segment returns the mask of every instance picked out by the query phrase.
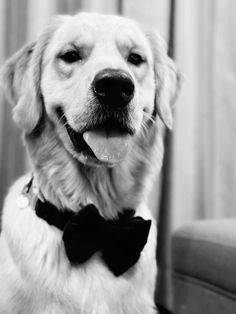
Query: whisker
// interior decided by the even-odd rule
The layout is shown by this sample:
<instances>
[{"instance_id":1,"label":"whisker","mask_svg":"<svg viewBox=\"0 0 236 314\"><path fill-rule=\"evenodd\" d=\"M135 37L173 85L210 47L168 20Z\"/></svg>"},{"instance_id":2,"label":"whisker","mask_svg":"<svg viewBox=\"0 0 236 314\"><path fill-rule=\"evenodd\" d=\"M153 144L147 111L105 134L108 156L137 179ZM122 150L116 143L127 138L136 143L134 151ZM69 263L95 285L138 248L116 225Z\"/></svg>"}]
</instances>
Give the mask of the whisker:
<instances>
[{"instance_id":1,"label":"whisker","mask_svg":"<svg viewBox=\"0 0 236 314\"><path fill-rule=\"evenodd\" d=\"M156 123L156 120L152 117L154 116L150 116L147 112L144 111L143 114L147 119L147 120L143 122L146 122L151 121L152 123Z\"/></svg>"},{"instance_id":2,"label":"whisker","mask_svg":"<svg viewBox=\"0 0 236 314\"><path fill-rule=\"evenodd\" d=\"M67 119L64 112L62 111L61 111L59 116L58 114L58 120L60 124L62 127L66 127L67 123Z\"/></svg>"}]
</instances>

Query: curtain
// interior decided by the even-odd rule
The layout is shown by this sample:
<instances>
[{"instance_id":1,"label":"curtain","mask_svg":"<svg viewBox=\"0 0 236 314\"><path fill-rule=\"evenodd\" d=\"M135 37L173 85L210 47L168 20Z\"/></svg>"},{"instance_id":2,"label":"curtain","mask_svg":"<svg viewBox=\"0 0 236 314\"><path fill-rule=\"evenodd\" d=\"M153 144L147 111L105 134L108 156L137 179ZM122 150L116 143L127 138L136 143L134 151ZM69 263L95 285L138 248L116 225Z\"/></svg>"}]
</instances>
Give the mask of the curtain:
<instances>
[{"instance_id":1,"label":"curtain","mask_svg":"<svg viewBox=\"0 0 236 314\"><path fill-rule=\"evenodd\" d=\"M25 168L25 157L21 139L19 133L19 131L12 121L10 107L3 98L3 94L0 94L0 98L1 102L0 107L0 183L0 207L4 196L13 180L21 174L22 174ZM10 0L8 1L0 1L0 8L1 22L0 31L1 35L0 40L0 61L2 61L8 56L9 56L22 46L22 42L26 41L26 24L25 22L27 18L26 4L26 0L19 1L15 0Z\"/></svg>"},{"instance_id":2,"label":"curtain","mask_svg":"<svg viewBox=\"0 0 236 314\"><path fill-rule=\"evenodd\" d=\"M171 209L173 228L197 219L231 217L236 215L236 199L235 195L236 183L236 100L236 22L235 18L236 2L232 0L202 0L196 1L182 0L176 2L176 60L181 70L184 74L184 82L182 92L177 106L174 135L172 188L172 205Z\"/></svg>"}]
</instances>

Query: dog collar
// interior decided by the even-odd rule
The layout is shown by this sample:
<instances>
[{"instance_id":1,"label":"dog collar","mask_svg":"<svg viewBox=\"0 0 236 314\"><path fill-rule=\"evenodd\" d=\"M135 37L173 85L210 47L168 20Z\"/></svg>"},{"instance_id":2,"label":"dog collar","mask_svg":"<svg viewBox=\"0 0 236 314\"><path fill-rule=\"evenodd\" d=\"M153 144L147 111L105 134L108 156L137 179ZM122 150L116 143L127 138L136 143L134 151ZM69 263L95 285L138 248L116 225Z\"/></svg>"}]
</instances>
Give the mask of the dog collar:
<instances>
[{"instance_id":1,"label":"dog collar","mask_svg":"<svg viewBox=\"0 0 236 314\"><path fill-rule=\"evenodd\" d=\"M124 209L115 220L105 220L99 213L96 207L92 204L86 205L76 213L70 210L66 209L62 211L57 209L53 204L35 195L32 188L33 184L32 178L23 190L23 196L29 200L34 209L37 216L45 221L50 225L54 226L63 231L62 239L64 243L65 251L69 260L72 265L80 265L88 261L96 252L100 252L103 260L112 273L116 276L120 276L137 263L141 253L147 241L148 236L151 224L151 220L145 220L140 217L134 217L135 210L129 209Z\"/></svg>"}]
</instances>

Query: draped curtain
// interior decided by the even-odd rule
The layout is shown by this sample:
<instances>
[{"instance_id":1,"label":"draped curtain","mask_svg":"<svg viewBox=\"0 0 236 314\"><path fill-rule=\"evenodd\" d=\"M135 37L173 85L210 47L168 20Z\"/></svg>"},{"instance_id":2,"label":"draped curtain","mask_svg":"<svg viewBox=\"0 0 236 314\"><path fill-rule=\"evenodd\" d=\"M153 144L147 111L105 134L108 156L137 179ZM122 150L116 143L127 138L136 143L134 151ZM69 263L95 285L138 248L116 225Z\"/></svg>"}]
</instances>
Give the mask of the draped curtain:
<instances>
[{"instance_id":1,"label":"draped curtain","mask_svg":"<svg viewBox=\"0 0 236 314\"><path fill-rule=\"evenodd\" d=\"M236 21L235 17L236 7L236 2L232 0L182 0L176 2L176 30L175 53L176 61L184 75L183 89L177 107L175 121L173 156L172 191L172 208L171 208L173 228L197 219L228 217L236 216L236 199L235 195L236 185L236 57Z\"/></svg>"}]
</instances>

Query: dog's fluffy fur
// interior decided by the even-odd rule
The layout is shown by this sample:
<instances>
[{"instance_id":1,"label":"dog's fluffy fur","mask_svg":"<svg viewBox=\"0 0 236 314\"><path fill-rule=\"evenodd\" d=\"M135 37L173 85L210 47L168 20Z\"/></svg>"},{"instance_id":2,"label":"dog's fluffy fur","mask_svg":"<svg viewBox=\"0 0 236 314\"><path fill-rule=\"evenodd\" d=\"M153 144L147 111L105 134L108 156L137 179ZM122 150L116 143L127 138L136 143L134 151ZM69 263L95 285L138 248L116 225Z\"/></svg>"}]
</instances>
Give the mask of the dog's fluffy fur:
<instances>
[{"instance_id":1,"label":"dog's fluffy fur","mask_svg":"<svg viewBox=\"0 0 236 314\"><path fill-rule=\"evenodd\" d=\"M79 210L79 204L94 203L105 218L115 218L122 208L136 208L136 215L148 219L153 219L145 203L153 173L161 167L163 150L160 131L161 119L170 129L172 125L172 110L178 88L178 75L174 64L167 56L164 42L153 32L126 18L115 16L81 13L75 16L60 16L40 35L37 41L26 46L7 61L2 70L2 82L13 109L14 120L22 128L26 147L32 163L34 179L43 197L60 209L69 208L75 212ZM30 206L20 209L16 202L30 176L26 175L18 180L10 190L5 202L2 219L2 231L0 239L0 313L35 313L125 314L149 314L156 313L154 302L154 291L157 268L155 259L156 241L156 228L153 220L147 243L137 264L120 277L116 277L109 271L98 253L80 267L72 267L66 257L62 240L62 232L38 217ZM63 109L63 113L71 127L80 133L87 125L95 123L97 103L91 93L91 83L95 75L104 68L120 69L128 72L134 81L135 93L126 113L127 123L133 129L132 142L124 160L116 164L99 163L74 148L63 123L56 114L57 105ZM67 64L58 56L73 45L78 45L82 50L84 61ZM130 64L126 57L130 50L142 54L144 61L139 65Z\"/></svg>"}]
</instances>

